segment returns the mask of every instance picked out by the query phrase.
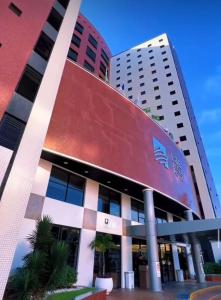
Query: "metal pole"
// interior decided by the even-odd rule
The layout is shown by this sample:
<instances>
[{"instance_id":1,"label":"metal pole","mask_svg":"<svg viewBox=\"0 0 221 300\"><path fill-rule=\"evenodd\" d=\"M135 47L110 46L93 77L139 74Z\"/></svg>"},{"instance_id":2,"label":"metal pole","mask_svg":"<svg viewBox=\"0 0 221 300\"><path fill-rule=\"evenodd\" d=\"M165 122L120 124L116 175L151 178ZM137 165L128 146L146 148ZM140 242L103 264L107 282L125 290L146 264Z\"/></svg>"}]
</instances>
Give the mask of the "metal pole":
<instances>
[{"instance_id":1,"label":"metal pole","mask_svg":"<svg viewBox=\"0 0 221 300\"><path fill-rule=\"evenodd\" d=\"M149 275L150 285L150 289L155 292L159 292L162 291L161 278L160 266L159 259L158 251L157 236L156 230L155 215L154 207L153 194L153 190L149 189L145 189L144 191L143 189L144 201L145 224L146 237L147 249L148 265Z\"/></svg>"}]
</instances>

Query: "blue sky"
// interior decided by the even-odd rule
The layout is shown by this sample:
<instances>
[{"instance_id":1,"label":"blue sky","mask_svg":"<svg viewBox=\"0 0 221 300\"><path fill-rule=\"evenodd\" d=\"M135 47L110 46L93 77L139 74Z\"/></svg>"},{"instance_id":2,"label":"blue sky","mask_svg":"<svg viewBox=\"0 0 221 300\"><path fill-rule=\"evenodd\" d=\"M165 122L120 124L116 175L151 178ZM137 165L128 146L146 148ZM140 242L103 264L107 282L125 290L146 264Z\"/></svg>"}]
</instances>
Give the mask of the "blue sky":
<instances>
[{"instance_id":1,"label":"blue sky","mask_svg":"<svg viewBox=\"0 0 221 300\"><path fill-rule=\"evenodd\" d=\"M221 0L156 0L152 1L144 0L82 0L81 11L93 24L102 35L111 49L113 55L125 50L165 32L167 33L176 49L198 123L217 189L221 201L221 86Z\"/></svg>"}]
</instances>

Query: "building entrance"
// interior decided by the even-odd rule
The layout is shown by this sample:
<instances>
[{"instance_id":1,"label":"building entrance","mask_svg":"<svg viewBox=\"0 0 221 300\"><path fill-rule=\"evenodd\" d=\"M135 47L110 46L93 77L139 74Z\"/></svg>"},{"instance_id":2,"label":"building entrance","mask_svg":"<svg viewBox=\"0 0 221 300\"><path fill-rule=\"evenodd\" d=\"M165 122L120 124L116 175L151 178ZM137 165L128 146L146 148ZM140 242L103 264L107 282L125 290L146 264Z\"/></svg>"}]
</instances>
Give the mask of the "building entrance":
<instances>
[{"instance_id":1,"label":"building entrance","mask_svg":"<svg viewBox=\"0 0 221 300\"><path fill-rule=\"evenodd\" d=\"M172 281L175 281L174 267L173 262L171 245L170 244L166 244L162 243L164 244L159 244L159 258L160 262L161 274L162 282L164 283Z\"/></svg>"}]
</instances>

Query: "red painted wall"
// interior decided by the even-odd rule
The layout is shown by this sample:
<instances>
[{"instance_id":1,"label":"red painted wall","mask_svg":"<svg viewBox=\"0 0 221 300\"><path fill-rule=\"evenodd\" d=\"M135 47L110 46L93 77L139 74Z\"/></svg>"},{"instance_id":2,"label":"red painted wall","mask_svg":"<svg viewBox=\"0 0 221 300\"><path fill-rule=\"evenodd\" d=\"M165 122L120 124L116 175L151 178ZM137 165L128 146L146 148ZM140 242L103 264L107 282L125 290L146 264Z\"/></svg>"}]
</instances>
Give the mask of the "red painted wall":
<instances>
[{"instance_id":1,"label":"red painted wall","mask_svg":"<svg viewBox=\"0 0 221 300\"><path fill-rule=\"evenodd\" d=\"M67 61L59 89L55 106L49 128L45 144L45 148L65 154L72 157L112 171L149 186L173 198L191 208L198 213L197 201L194 193L188 165L184 156L162 129L153 122L145 113L103 82L71 62ZM154 158L153 146L152 141L153 137L157 138L166 148L169 159L169 169L167 169ZM183 172L183 182L175 175L172 160L172 154L178 158L181 164Z\"/></svg>"},{"instance_id":2,"label":"red painted wall","mask_svg":"<svg viewBox=\"0 0 221 300\"><path fill-rule=\"evenodd\" d=\"M2 45L0 48L0 89L1 93L0 104L0 119L5 111L19 80L32 51L39 36L42 28L49 14L54 1L55 0L17 0L11 1L7 0L0 0L0 42ZM21 16L15 15L8 7L11 2L13 2L22 12Z\"/></svg>"},{"instance_id":3,"label":"red painted wall","mask_svg":"<svg viewBox=\"0 0 221 300\"><path fill-rule=\"evenodd\" d=\"M109 48L103 38L93 25L81 14L78 17L77 22L79 22L84 28L83 34L80 34L78 31L74 30L74 34L78 36L81 40L81 43L79 48L71 42L71 48L78 53L77 63L83 66L86 59L95 69L94 74L96 74L97 76L101 75L104 79L103 75L100 70L100 61L102 61L104 65L108 67L109 71L109 66L107 66L104 60L102 59L101 54L101 49L103 48L109 58L111 57L111 53ZM86 55L86 51L88 45L96 54L96 59L95 63ZM97 50L92 46L88 40L89 34L90 34L97 40L98 44Z\"/></svg>"}]
</instances>

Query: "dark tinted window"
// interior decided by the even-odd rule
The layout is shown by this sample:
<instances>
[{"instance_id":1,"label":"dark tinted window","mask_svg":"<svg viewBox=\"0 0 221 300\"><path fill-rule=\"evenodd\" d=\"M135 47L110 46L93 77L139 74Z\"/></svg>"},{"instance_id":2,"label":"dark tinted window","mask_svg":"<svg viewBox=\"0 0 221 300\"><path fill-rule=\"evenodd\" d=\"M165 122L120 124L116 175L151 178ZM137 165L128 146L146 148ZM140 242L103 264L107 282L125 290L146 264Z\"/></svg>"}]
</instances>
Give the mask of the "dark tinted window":
<instances>
[{"instance_id":1,"label":"dark tinted window","mask_svg":"<svg viewBox=\"0 0 221 300\"><path fill-rule=\"evenodd\" d=\"M50 56L54 43L43 31L40 36L34 49L35 52L37 53L46 60L48 60Z\"/></svg>"},{"instance_id":2,"label":"dark tinted window","mask_svg":"<svg viewBox=\"0 0 221 300\"><path fill-rule=\"evenodd\" d=\"M142 102L142 104L146 104L147 101L146 100L142 100L141 104Z\"/></svg>"},{"instance_id":3,"label":"dark tinted window","mask_svg":"<svg viewBox=\"0 0 221 300\"><path fill-rule=\"evenodd\" d=\"M91 48L87 46L87 48L86 53L89 58L94 62L95 62L96 58L96 54Z\"/></svg>"},{"instance_id":4,"label":"dark tinted window","mask_svg":"<svg viewBox=\"0 0 221 300\"><path fill-rule=\"evenodd\" d=\"M32 102L35 100L35 97L39 88L40 83L42 78L42 75L29 66L26 66L25 70L16 89L16 92Z\"/></svg>"},{"instance_id":5,"label":"dark tinted window","mask_svg":"<svg viewBox=\"0 0 221 300\"><path fill-rule=\"evenodd\" d=\"M83 33L84 29L84 28L78 21L77 23L76 21L75 30L81 34Z\"/></svg>"},{"instance_id":6,"label":"dark tinted window","mask_svg":"<svg viewBox=\"0 0 221 300\"><path fill-rule=\"evenodd\" d=\"M176 101L175 99L173 102L172 100L172 105L177 105L178 103L177 99Z\"/></svg>"},{"instance_id":7,"label":"dark tinted window","mask_svg":"<svg viewBox=\"0 0 221 300\"><path fill-rule=\"evenodd\" d=\"M134 199L131 199L131 218L132 220L143 224L145 223L144 208L144 204L141 202Z\"/></svg>"},{"instance_id":8,"label":"dark tinted window","mask_svg":"<svg viewBox=\"0 0 221 300\"><path fill-rule=\"evenodd\" d=\"M174 90L172 91L170 91L170 95L172 95L176 94L176 91Z\"/></svg>"},{"instance_id":9,"label":"dark tinted window","mask_svg":"<svg viewBox=\"0 0 221 300\"><path fill-rule=\"evenodd\" d=\"M113 215L121 217L121 194L108 188L103 186L99 186L99 190L98 207L98 211Z\"/></svg>"},{"instance_id":10,"label":"dark tinted window","mask_svg":"<svg viewBox=\"0 0 221 300\"><path fill-rule=\"evenodd\" d=\"M156 97L155 95L155 100L158 100L162 98L160 97L162 96L158 95Z\"/></svg>"},{"instance_id":11,"label":"dark tinted window","mask_svg":"<svg viewBox=\"0 0 221 300\"><path fill-rule=\"evenodd\" d=\"M81 40L77 35L73 34L72 39L72 41L71 42L76 46L79 48L81 43Z\"/></svg>"},{"instance_id":12,"label":"dark tinted window","mask_svg":"<svg viewBox=\"0 0 221 300\"><path fill-rule=\"evenodd\" d=\"M143 95L147 93L145 91L141 91L141 95Z\"/></svg>"},{"instance_id":13,"label":"dark tinted window","mask_svg":"<svg viewBox=\"0 0 221 300\"><path fill-rule=\"evenodd\" d=\"M178 123L177 126L177 128L181 128L184 127L183 123Z\"/></svg>"},{"instance_id":14,"label":"dark tinted window","mask_svg":"<svg viewBox=\"0 0 221 300\"><path fill-rule=\"evenodd\" d=\"M101 62L100 63L100 70L103 74L104 76L106 73L106 69L107 69L105 65Z\"/></svg>"},{"instance_id":15,"label":"dark tinted window","mask_svg":"<svg viewBox=\"0 0 221 300\"><path fill-rule=\"evenodd\" d=\"M67 8L69 1L70 0L56 0L66 9Z\"/></svg>"},{"instance_id":16,"label":"dark tinted window","mask_svg":"<svg viewBox=\"0 0 221 300\"><path fill-rule=\"evenodd\" d=\"M74 61L77 61L78 53L72 49L70 47L68 53L68 58Z\"/></svg>"},{"instance_id":17,"label":"dark tinted window","mask_svg":"<svg viewBox=\"0 0 221 300\"><path fill-rule=\"evenodd\" d=\"M108 56L104 50L103 48L101 51L101 57L103 58L107 65L109 64L109 60Z\"/></svg>"},{"instance_id":18,"label":"dark tinted window","mask_svg":"<svg viewBox=\"0 0 221 300\"><path fill-rule=\"evenodd\" d=\"M188 150L184 150L183 152L185 156L189 156L190 155L190 151Z\"/></svg>"},{"instance_id":19,"label":"dark tinted window","mask_svg":"<svg viewBox=\"0 0 221 300\"><path fill-rule=\"evenodd\" d=\"M180 138L180 141L186 141L187 140L186 136L180 136L179 140Z\"/></svg>"},{"instance_id":20,"label":"dark tinted window","mask_svg":"<svg viewBox=\"0 0 221 300\"><path fill-rule=\"evenodd\" d=\"M96 39L90 34L89 35L88 41L92 44L90 45L93 45L97 50L97 44L98 44Z\"/></svg>"},{"instance_id":21,"label":"dark tinted window","mask_svg":"<svg viewBox=\"0 0 221 300\"><path fill-rule=\"evenodd\" d=\"M12 12L18 16L19 16L23 13L22 12L14 3L10 3L9 8Z\"/></svg>"},{"instance_id":22,"label":"dark tinted window","mask_svg":"<svg viewBox=\"0 0 221 300\"><path fill-rule=\"evenodd\" d=\"M180 111L177 111L173 113L175 114L173 115L177 116L181 115Z\"/></svg>"},{"instance_id":23,"label":"dark tinted window","mask_svg":"<svg viewBox=\"0 0 221 300\"><path fill-rule=\"evenodd\" d=\"M87 61L84 61L84 67L88 70L93 73L94 71L94 67L90 65Z\"/></svg>"},{"instance_id":24,"label":"dark tinted window","mask_svg":"<svg viewBox=\"0 0 221 300\"><path fill-rule=\"evenodd\" d=\"M17 145L18 147L19 142L24 130L25 126L25 124L21 121L10 115L6 113L3 117L0 124L0 145L1 145L12 150L16 149Z\"/></svg>"},{"instance_id":25,"label":"dark tinted window","mask_svg":"<svg viewBox=\"0 0 221 300\"><path fill-rule=\"evenodd\" d=\"M53 8L52 7L51 12L47 20L48 23L54 28L58 31L60 28L62 21L62 16Z\"/></svg>"},{"instance_id":26,"label":"dark tinted window","mask_svg":"<svg viewBox=\"0 0 221 300\"><path fill-rule=\"evenodd\" d=\"M80 206L83 206L84 191L85 185L85 180L84 178L74 174L68 172L62 169L60 169L56 167L52 167L51 175L49 181L47 192L47 196L51 198L66 202Z\"/></svg>"},{"instance_id":27,"label":"dark tinted window","mask_svg":"<svg viewBox=\"0 0 221 300\"><path fill-rule=\"evenodd\" d=\"M162 105L158 105L160 106L157 106L157 110L158 110L162 109Z\"/></svg>"}]
</instances>

